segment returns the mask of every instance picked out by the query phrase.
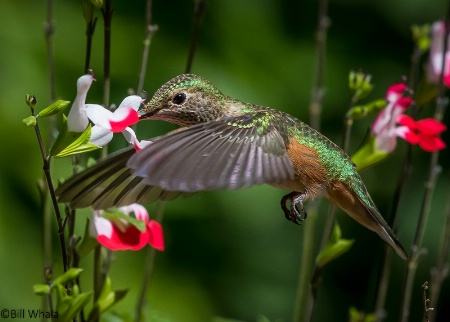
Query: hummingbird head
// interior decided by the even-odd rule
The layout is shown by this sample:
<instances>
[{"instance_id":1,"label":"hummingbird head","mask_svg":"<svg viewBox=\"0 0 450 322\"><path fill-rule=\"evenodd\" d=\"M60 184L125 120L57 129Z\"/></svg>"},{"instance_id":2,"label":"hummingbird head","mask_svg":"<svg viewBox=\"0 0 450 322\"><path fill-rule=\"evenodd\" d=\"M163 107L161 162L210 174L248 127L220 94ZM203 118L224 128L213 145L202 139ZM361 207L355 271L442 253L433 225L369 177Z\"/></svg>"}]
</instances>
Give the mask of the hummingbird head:
<instances>
[{"instance_id":1,"label":"hummingbird head","mask_svg":"<svg viewBox=\"0 0 450 322\"><path fill-rule=\"evenodd\" d=\"M181 126L185 126L214 120L224 115L225 108L223 104L225 97L215 86L205 79L199 76L191 74L182 74L172 79L166 83L159 89L156 92L152 98L141 110L140 120L150 119L167 121Z\"/></svg>"}]
</instances>

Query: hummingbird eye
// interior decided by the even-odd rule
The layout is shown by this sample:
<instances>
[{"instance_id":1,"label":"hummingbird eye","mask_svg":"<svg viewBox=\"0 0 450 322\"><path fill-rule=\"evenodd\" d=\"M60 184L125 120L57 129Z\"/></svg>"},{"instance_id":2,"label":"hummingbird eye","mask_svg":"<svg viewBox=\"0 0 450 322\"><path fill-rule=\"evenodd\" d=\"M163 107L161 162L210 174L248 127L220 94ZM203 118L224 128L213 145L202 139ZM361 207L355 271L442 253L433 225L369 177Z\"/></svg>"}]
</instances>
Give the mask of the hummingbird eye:
<instances>
[{"instance_id":1,"label":"hummingbird eye","mask_svg":"<svg viewBox=\"0 0 450 322\"><path fill-rule=\"evenodd\" d=\"M173 97L172 102L177 105L179 105L185 102L186 98L187 98L186 94L182 92L177 94Z\"/></svg>"}]
</instances>

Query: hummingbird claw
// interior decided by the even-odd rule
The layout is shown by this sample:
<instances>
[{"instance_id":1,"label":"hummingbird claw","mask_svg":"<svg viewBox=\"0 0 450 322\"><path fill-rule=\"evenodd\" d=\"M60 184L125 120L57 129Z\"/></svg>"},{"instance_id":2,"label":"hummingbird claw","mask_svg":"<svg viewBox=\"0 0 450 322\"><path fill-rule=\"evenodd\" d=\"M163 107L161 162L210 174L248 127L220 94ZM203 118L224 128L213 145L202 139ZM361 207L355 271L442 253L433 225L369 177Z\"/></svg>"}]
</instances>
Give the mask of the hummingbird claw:
<instances>
[{"instance_id":1,"label":"hummingbird claw","mask_svg":"<svg viewBox=\"0 0 450 322\"><path fill-rule=\"evenodd\" d=\"M300 225L302 221L303 221L307 218L307 214L303 204L303 200L306 194L294 191L284 196L281 200L281 206L285 214L286 219L296 224ZM290 207L287 207L288 200L290 203ZM300 206L300 212L297 206L299 204Z\"/></svg>"}]
</instances>

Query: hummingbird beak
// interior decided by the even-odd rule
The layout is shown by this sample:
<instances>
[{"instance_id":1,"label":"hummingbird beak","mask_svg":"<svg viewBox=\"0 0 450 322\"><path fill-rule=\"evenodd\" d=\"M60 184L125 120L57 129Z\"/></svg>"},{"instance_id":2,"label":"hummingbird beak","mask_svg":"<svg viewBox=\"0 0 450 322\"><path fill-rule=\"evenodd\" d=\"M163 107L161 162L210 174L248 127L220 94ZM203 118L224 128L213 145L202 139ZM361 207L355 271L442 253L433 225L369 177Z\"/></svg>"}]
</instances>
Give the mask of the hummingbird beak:
<instances>
[{"instance_id":1,"label":"hummingbird beak","mask_svg":"<svg viewBox=\"0 0 450 322\"><path fill-rule=\"evenodd\" d=\"M143 112L138 112L139 114L139 120L144 120L150 118L155 114L156 114L157 110L153 110L153 111L146 112L142 111Z\"/></svg>"}]
</instances>

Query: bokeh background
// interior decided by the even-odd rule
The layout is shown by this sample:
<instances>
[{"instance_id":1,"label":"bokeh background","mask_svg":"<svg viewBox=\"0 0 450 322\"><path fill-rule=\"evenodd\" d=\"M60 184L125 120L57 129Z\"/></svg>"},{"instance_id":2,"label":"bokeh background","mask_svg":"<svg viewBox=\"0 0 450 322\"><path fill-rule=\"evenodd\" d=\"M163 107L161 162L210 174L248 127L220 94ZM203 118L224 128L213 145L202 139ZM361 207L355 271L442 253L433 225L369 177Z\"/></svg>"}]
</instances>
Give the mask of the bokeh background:
<instances>
[{"instance_id":1,"label":"bokeh background","mask_svg":"<svg viewBox=\"0 0 450 322\"><path fill-rule=\"evenodd\" d=\"M303 233L308 220L300 227L286 221L279 206L280 199L286 192L265 186L241 190L199 193L192 197L167 203L164 219L166 251L158 255L145 313L155 321L208 321L220 317L242 321L255 321L262 315L273 321L291 321L300 265L312 265L300 262ZM0 308L40 308L41 299L32 293L32 285L42 281L42 218L36 182L43 175L40 155L33 130L23 126L21 120L30 114L24 100L24 94L36 94L41 109L50 103L47 62L43 28L46 15L46 1L0 1L0 109L1 113L0 206ZM308 123L310 98L315 69L315 32L317 17L317 1L211 0L202 25L197 53L192 71L209 79L225 93L241 100L281 109ZM321 125L322 132L335 142L341 142L343 116L349 104L348 71L361 69L372 74L375 88L370 98L383 98L387 87L408 75L413 45L409 29L412 24L430 23L444 16L447 4L444 0L378 1L336 0L329 3L330 25L327 44L324 106ZM379 238L340 212L338 218L344 237L357 240L350 251L326 267L312 321L346 321L350 305L370 313L373 309L374 293L383 244ZM163 83L184 71L192 30L192 1L153 0L153 23L160 26L151 43L149 63L144 89L151 94ZM145 32L145 1L115 1L112 32L111 101L118 105L130 87L136 89ZM76 79L84 73L85 25L78 0L54 2L54 44L57 98L73 101L76 93ZM420 263L414 287L410 321L422 321L422 283L430 278L430 270L436 262L436 254L449 198L449 149L439 155L443 170L435 189L424 241L428 254ZM414 147L414 166L411 181L401 202L399 238L408 250L413 239L429 164L430 155ZM115 253L110 275L115 289L130 288L129 294L113 310L132 313L141 286L146 250L133 253L123 252ZM389 214L406 143L400 142L398 150L387 161L363 173L363 178L382 214ZM91 65L97 80L89 91L88 102L102 103L102 19L99 11ZM401 286L405 269L403 261L394 258L387 305L388 313L386 321L398 321ZM149 122L138 126L138 137L151 137L165 133L175 127L161 122ZM438 321L447 321L450 314L450 280L445 280L438 312ZM373 118L355 123L350 150L355 151ZM53 161L53 177L68 177L71 172L69 159ZM85 271L82 281L84 289L90 289L92 258L82 260ZM317 226L319 242L329 203L324 200L321 204ZM55 274L62 272L55 232L54 239ZM79 235L89 214L89 209L78 212ZM124 140L118 137L111 146L111 150L126 146ZM433 114L432 106L421 112L420 118ZM153 215L156 207L150 204L149 208Z\"/></svg>"}]
</instances>

